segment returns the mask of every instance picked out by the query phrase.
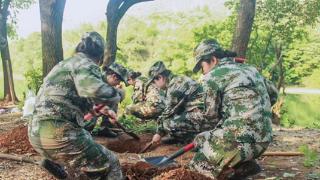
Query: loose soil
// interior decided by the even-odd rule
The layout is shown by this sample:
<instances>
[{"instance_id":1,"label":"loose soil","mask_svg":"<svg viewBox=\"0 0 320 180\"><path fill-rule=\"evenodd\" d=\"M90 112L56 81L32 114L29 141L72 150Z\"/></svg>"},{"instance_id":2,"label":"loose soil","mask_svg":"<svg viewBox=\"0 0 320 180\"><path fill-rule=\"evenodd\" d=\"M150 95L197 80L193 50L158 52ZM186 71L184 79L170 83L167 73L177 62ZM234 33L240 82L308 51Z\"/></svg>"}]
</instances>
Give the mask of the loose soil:
<instances>
[{"instance_id":1,"label":"loose soil","mask_svg":"<svg viewBox=\"0 0 320 180\"><path fill-rule=\"evenodd\" d=\"M0 134L0 152L6 153L19 154L26 154L35 153L35 152L30 143L28 139L27 130L28 132L27 126L23 125L18 125L20 126L16 127L8 132L7 132Z\"/></svg>"},{"instance_id":2,"label":"loose soil","mask_svg":"<svg viewBox=\"0 0 320 180\"><path fill-rule=\"evenodd\" d=\"M193 156L194 152L189 152L181 156L176 159L178 166L172 166L164 169L160 169L140 161L145 157L169 155L173 153L184 145L163 145L151 148L149 152L138 154L141 150L152 138L152 134L145 134L140 136L141 140L138 141L123 133L119 138L110 139L99 137L94 139L98 142L110 149L117 152L122 168L123 173L128 180L145 179L209 179L199 173L188 170L185 167ZM320 162L313 167L307 168L303 166L304 157L262 157L259 162L263 169L262 173L250 179L320 179ZM19 121L20 116L13 114L0 115L0 153L19 154L25 156L30 156L36 159L40 158L31 147L28 141L26 123L23 121ZM320 153L320 131L311 129L286 129L274 128L274 141L267 151L298 151L299 146L306 145ZM20 162L0 159L0 179L10 179L14 180L18 179L45 179L43 180L55 179L53 177L36 165Z\"/></svg>"}]
</instances>

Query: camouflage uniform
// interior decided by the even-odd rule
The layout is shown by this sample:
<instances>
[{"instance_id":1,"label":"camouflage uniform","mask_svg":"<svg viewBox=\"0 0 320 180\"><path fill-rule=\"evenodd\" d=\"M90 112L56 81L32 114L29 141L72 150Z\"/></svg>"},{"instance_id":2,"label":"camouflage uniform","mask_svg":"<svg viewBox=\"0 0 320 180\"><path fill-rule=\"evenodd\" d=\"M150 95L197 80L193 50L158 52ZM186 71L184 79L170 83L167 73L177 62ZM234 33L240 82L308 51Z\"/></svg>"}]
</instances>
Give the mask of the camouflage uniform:
<instances>
[{"instance_id":1,"label":"camouflage uniform","mask_svg":"<svg viewBox=\"0 0 320 180\"><path fill-rule=\"evenodd\" d=\"M152 84L146 88L145 85L148 79L144 77L140 77L136 79L136 81L132 97L133 104L129 106L128 106L126 111L130 114L134 115L139 118L144 119L152 119L158 117L162 112L164 108L164 96L161 90L158 88L153 84Z\"/></svg>"},{"instance_id":2,"label":"camouflage uniform","mask_svg":"<svg viewBox=\"0 0 320 180\"><path fill-rule=\"evenodd\" d=\"M98 119L97 117L93 117L91 120L86 122L84 128L89 131L92 131L92 134L95 135L104 134L108 134L109 131L112 131L107 127L113 127L112 123L109 122L109 118L107 116L103 115L101 116L102 120L99 128L94 129L96 125ZM106 70L109 69L121 77L121 79L120 80L125 83L126 87L128 85L127 82L127 69L125 68L121 65L116 63L112 63L109 67L105 68L103 68L103 73L102 71L104 81L107 83L107 77ZM117 91L121 98L119 103L123 101L125 97L125 91L122 89L115 88L116 92ZM119 111L118 110L118 103L111 106L108 107L115 112ZM105 135L105 136L109 137L106 135Z\"/></svg>"},{"instance_id":3,"label":"camouflage uniform","mask_svg":"<svg viewBox=\"0 0 320 180\"><path fill-rule=\"evenodd\" d=\"M122 179L122 175L119 161L114 153L102 146L94 142L90 134L81 127L84 125L83 119L84 113L86 113L93 107L93 103L115 104L119 102L120 97L116 90L103 82L102 75L98 66L86 55L82 53L76 53L74 56L61 62L53 68L44 80L44 82L39 91L37 96L34 115L29 124L28 133L30 142L36 151L46 158L57 163L70 167L77 173L85 174L96 173L109 179ZM97 33L93 36L99 35L99 38L103 40L101 36Z\"/></svg>"},{"instance_id":4,"label":"camouflage uniform","mask_svg":"<svg viewBox=\"0 0 320 180\"><path fill-rule=\"evenodd\" d=\"M202 86L195 81L188 77L184 76L175 76L171 72L166 81L167 85L166 87L165 108L158 120L158 127L157 132L161 135L168 133L172 137L174 137L178 139L182 139L186 142L194 138L195 135L201 132L212 128L211 124L207 122L206 118L203 115L204 106L203 101L203 90ZM156 76L167 70L162 61L158 61L151 68L149 72L150 79L149 83L153 81Z\"/></svg>"},{"instance_id":5,"label":"camouflage uniform","mask_svg":"<svg viewBox=\"0 0 320 180\"><path fill-rule=\"evenodd\" d=\"M222 58L219 62L212 70L203 77L203 82L204 90L206 94L205 99L205 116L209 118L216 126L216 128L199 134L195 139L195 143L197 144L198 150L190 164L191 168L203 173L216 177L222 172L224 168L231 168L243 162L255 159L261 155L266 149L272 140L271 115L271 110L270 99L263 78L256 69L249 65L236 63L230 58ZM196 50L196 60L199 65L202 56L212 52L221 47L217 44L211 44L201 43ZM200 70L196 66L194 71Z\"/></svg>"}]
</instances>

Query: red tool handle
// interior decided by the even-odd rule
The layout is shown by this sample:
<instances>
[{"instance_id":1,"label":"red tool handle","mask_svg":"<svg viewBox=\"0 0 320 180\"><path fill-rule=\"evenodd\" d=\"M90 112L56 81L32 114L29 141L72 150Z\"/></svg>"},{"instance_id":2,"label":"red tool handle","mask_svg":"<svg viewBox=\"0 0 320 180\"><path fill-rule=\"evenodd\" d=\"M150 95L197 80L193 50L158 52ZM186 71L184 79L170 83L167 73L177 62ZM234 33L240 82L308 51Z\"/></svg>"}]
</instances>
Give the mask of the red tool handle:
<instances>
[{"instance_id":1,"label":"red tool handle","mask_svg":"<svg viewBox=\"0 0 320 180\"><path fill-rule=\"evenodd\" d=\"M88 113L84 116L84 120L88 120L87 121L92 119L94 116L94 114L90 112ZM93 110L94 111L97 113L99 113L99 111L106 105L102 104L100 104L96 106Z\"/></svg>"},{"instance_id":2,"label":"red tool handle","mask_svg":"<svg viewBox=\"0 0 320 180\"><path fill-rule=\"evenodd\" d=\"M234 60L235 62L240 63L244 63L246 59L244 58L239 57L235 57Z\"/></svg>"},{"instance_id":3,"label":"red tool handle","mask_svg":"<svg viewBox=\"0 0 320 180\"><path fill-rule=\"evenodd\" d=\"M183 147L184 152L186 152L193 149L195 147L195 143L191 143Z\"/></svg>"}]
</instances>

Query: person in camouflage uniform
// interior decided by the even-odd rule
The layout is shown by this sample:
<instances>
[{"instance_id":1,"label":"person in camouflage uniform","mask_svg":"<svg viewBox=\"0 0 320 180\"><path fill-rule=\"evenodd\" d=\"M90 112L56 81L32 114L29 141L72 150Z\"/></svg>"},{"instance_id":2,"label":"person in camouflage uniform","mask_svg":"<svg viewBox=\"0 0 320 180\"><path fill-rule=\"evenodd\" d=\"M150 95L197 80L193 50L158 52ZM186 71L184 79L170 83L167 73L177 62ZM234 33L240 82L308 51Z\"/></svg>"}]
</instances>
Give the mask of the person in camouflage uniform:
<instances>
[{"instance_id":1,"label":"person in camouflage uniform","mask_svg":"<svg viewBox=\"0 0 320 180\"><path fill-rule=\"evenodd\" d=\"M125 91L122 89L121 82L124 82L127 87L127 69L125 68L121 65L116 63L112 63L109 67L103 67L103 75L105 82L114 87L119 93L121 97L120 103L125 97ZM109 121L108 117L104 115L101 116L102 120L99 128L94 128L97 122L98 118L99 117L94 117L89 121L87 121L84 127L86 130L91 131L92 135L109 137L112 138L117 137L117 133L113 132L110 128L112 128L113 124ZM115 112L119 111L118 110L118 104L116 104L112 107L109 107Z\"/></svg>"},{"instance_id":2,"label":"person in camouflage uniform","mask_svg":"<svg viewBox=\"0 0 320 180\"><path fill-rule=\"evenodd\" d=\"M193 71L198 72L201 68L204 75L203 80L203 85L205 93L205 115L211 122L215 124L216 128L197 135L194 141L198 150L190 164L191 169L194 169L200 172L219 179L227 178L234 179L241 179L259 172L260 168L254 160L260 156L267 148L272 139L271 114L271 106L270 99L276 99L276 97L270 97L264 79L256 69L249 65L235 62L234 58L236 54L222 49L216 40L210 39L201 42L195 49L195 56L196 64Z\"/></svg>"},{"instance_id":3,"label":"person in camouflage uniform","mask_svg":"<svg viewBox=\"0 0 320 180\"><path fill-rule=\"evenodd\" d=\"M168 143L187 142L193 139L195 135L203 131L211 128L211 124L207 122L202 112L204 110L203 97L203 89L201 85L187 76L178 76L174 75L171 71L167 69L162 61L158 61L150 68L149 73L149 81L147 85L153 82L156 86L166 91L165 104L165 108L158 120L158 128L156 133L153 138L153 142L157 143L160 142L162 136L169 133L169 137L162 139L162 143Z\"/></svg>"},{"instance_id":4,"label":"person in camouflage uniform","mask_svg":"<svg viewBox=\"0 0 320 180\"><path fill-rule=\"evenodd\" d=\"M147 87L145 86L148 79L140 76L142 74L139 72L135 72L132 70L128 70L128 84L133 86L134 88L133 92L132 97L133 104L128 106L126 109L126 114L131 114L139 118L144 120L153 119L157 118L162 112L164 108L164 97L160 89L153 84Z\"/></svg>"},{"instance_id":5,"label":"person in camouflage uniform","mask_svg":"<svg viewBox=\"0 0 320 180\"><path fill-rule=\"evenodd\" d=\"M89 132L83 129L84 121L83 116L92 108L94 103L103 103L112 106L120 101L120 95L114 88L104 82L98 65L102 59L105 43L101 35L96 32L91 32L84 34L81 41L76 48L76 52L72 57L62 61L53 68L45 78L36 98L35 111L33 117L30 121L28 129L29 140L34 149L46 160L42 161L51 163L42 163L45 168L59 178L67 178L65 173L55 173L63 168L59 164L72 168L75 173L74 178L78 178L78 176L87 176L90 178L123 179L119 161L114 153L94 141ZM106 106L100 112L111 117L112 121L116 121L116 114ZM51 169L49 167L59 167Z\"/></svg>"}]
</instances>

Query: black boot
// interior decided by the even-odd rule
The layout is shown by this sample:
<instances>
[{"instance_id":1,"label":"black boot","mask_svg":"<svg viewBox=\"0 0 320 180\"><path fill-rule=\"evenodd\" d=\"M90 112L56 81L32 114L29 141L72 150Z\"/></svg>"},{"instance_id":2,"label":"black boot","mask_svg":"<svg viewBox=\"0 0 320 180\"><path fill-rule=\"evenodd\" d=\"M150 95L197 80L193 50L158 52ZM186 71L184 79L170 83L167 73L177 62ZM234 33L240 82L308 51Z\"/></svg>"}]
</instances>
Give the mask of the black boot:
<instances>
[{"instance_id":1,"label":"black boot","mask_svg":"<svg viewBox=\"0 0 320 180\"><path fill-rule=\"evenodd\" d=\"M247 161L240 164L234 168L235 170L233 176L228 179L230 180L239 180L246 179L247 177L255 175L261 172L261 168L259 164L254 160L249 160L251 161Z\"/></svg>"},{"instance_id":2,"label":"black boot","mask_svg":"<svg viewBox=\"0 0 320 180\"><path fill-rule=\"evenodd\" d=\"M59 179L65 179L67 178L67 174L65 170L64 171L63 167L56 163L54 163L54 162L47 159L45 159L41 161L40 166L44 168L45 169L56 178Z\"/></svg>"},{"instance_id":3,"label":"black boot","mask_svg":"<svg viewBox=\"0 0 320 180\"><path fill-rule=\"evenodd\" d=\"M97 136L101 136L111 138L115 138L119 135L118 134L114 132L110 129L107 127L101 127L97 129L95 129L92 131L92 135Z\"/></svg>"},{"instance_id":4,"label":"black boot","mask_svg":"<svg viewBox=\"0 0 320 180\"><path fill-rule=\"evenodd\" d=\"M161 138L161 143L164 144L180 144L182 143L183 145L184 141L172 136L169 135Z\"/></svg>"}]
</instances>

